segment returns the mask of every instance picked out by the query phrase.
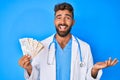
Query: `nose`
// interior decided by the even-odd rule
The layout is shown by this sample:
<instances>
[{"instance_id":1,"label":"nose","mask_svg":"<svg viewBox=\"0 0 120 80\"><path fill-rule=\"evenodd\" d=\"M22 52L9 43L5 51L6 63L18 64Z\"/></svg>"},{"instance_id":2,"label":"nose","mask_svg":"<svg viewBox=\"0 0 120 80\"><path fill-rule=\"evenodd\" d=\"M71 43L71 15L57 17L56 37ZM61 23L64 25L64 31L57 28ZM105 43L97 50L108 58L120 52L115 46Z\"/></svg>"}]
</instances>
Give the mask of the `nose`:
<instances>
[{"instance_id":1,"label":"nose","mask_svg":"<svg viewBox=\"0 0 120 80\"><path fill-rule=\"evenodd\" d=\"M61 24L65 24L65 18L62 18L61 20Z\"/></svg>"}]
</instances>

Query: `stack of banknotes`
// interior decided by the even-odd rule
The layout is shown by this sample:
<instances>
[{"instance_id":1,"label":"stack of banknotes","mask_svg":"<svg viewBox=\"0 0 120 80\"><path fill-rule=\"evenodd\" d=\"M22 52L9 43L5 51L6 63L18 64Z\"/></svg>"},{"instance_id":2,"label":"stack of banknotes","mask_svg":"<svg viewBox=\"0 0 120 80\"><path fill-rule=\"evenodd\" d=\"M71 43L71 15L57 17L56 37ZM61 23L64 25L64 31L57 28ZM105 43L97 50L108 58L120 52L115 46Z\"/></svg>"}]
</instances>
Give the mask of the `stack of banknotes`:
<instances>
[{"instance_id":1,"label":"stack of banknotes","mask_svg":"<svg viewBox=\"0 0 120 80\"><path fill-rule=\"evenodd\" d=\"M43 46L41 42L40 42L35 39L31 38L21 38L23 39L19 39L21 46L21 47L23 54L24 55L28 54L29 55L33 58L43 49Z\"/></svg>"}]
</instances>

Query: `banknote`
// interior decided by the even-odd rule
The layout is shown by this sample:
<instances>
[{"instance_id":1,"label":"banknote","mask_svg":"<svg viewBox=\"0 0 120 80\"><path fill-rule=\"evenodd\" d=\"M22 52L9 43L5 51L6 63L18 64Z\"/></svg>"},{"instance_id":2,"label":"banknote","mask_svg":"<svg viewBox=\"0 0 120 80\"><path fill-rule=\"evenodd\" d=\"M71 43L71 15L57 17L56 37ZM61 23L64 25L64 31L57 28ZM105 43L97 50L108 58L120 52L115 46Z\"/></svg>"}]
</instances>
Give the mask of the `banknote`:
<instances>
[{"instance_id":1,"label":"banknote","mask_svg":"<svg viewBox=\"0 0 120 80\"><path fill-rule=\"evenodd\" d=\"M19 39L19 41L21 45L21 47L23 54L24 55L28 54L33 58L42 50L44 46L43 45L41 42L36 40L37 39L29 38L23 38Z\"/></svg>"}]
</instances>

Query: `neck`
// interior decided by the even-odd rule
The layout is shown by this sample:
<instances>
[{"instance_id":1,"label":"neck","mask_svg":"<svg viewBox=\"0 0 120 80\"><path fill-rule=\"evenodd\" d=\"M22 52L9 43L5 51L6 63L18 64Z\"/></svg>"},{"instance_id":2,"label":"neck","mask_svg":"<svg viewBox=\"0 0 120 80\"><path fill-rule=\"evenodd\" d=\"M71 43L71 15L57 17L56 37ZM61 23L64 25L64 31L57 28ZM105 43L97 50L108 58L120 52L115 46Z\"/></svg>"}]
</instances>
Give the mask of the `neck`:
<instances>
[{"instance_id":1,"label":"neck","mask_svg":"<svg viewBox=\"0 0 120 80\"><path fill-rule=\"evenodd\" d=\"M56 39L61 47L63 49L69 41L71 37L71 36L70 32L67 36L63 37L62 37L57 34L56 34L55 38L56 36Z\"/></svg>"}]
</instances>

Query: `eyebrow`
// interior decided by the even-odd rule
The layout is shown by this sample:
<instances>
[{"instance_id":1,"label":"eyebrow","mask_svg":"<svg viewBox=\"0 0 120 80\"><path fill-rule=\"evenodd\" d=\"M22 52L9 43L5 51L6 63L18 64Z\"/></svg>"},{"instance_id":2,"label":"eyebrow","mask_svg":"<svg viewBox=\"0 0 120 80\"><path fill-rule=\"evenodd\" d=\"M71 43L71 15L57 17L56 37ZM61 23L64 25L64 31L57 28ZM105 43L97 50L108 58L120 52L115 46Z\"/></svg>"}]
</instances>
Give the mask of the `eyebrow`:
<instances>
[{"instance_id":1,"label":"eyebrow","mask_svg":"<svg viewBox=\"0 0 120 80\"><path fill-rule=\"evenodd\" d=\"M64 14L67 16L68 16L72 18L73 17L69 14ZM55 16L57 17L61 16L63 15L59 14L57 15Z\"/></svg>"},{"instance_id":2,"label":"eyebrow","mask_svg":"<svg viewBox=\"0 0 120 80\"><path fill-rule=\"evenodd\" d=\"M58 15L54 16L57 17L61 16L61 14L60 14Z\"/></svg>"},{"instance_id":3,"label":"eyebrow","mask_svg":"<svg viewBox=\"0 0 120 80\"><path fill-rule=\"evenodd\" d=\"M71 18L73 17L69 14L64 14L67 16L71 17Z\"/></svg>"}]
</instances>

